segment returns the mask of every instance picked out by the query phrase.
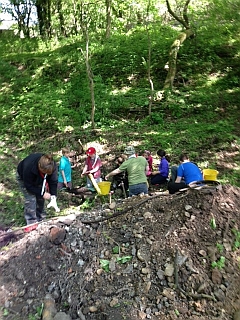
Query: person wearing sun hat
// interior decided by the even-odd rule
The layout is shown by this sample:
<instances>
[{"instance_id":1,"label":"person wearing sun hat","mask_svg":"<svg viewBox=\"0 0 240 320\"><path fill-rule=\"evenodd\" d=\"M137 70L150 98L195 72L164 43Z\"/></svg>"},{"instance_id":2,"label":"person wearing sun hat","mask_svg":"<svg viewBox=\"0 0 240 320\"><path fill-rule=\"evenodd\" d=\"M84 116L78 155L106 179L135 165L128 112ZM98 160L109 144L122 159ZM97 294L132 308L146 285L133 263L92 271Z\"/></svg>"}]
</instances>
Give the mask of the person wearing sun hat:
<instances>
[{"instance_id":1,"label":"person wearing sun hat","mask_svg":"<svg viewBox=\"0 0 240 320\"><path fill-rule=\"evenodd\" d=\"M121 164L120 167L114 170L108 174L105 178L107 181L109 177L110 177L123 172L123 171L127 171L128 176L129 188L129 196L138 195L143 193L144 194L148 194L147 173L149 170L149 166L147 160L142 156L136 156L135 149L134 147L130 145L131 146L126 146L124 152L128 157L128 159Z\"/></svg>"},{"instance_id":2,"label":"person wearing sun hat","mask_svg":"<svg viewBox=\"0 0 240 320\"><path fill-rule=\"evenodd\" d=\"M85 165L82 172L81 177L82 177L91 173L92 174L94 179L97 183L102 181L101 176L101 167L102 165L100 157L96 154L96 149L93 147L89 147L86 152L87 156L88 156L85 162ZM87 177L87 183L86 188L91 191L95 191L95 189L93 186L91 181L88 176Z\"/></svg>"}]
</instances>

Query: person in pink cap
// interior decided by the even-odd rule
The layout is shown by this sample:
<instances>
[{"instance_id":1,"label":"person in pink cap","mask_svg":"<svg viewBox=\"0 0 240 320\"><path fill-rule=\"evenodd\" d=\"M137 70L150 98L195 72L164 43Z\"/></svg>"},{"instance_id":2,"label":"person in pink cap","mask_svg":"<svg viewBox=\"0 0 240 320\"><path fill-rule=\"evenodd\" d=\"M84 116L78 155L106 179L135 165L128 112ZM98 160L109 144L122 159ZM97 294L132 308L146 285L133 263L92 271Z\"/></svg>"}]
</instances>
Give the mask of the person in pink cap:
<instances>
[{"instance_id":1,"label":"person in pink cap","mask_svg":"<svg viewBox=\"0 0 240 320\"><path fill-rule=\"evenodd\" d=\"M85 162L85 165L82 172L81 177L83 177L87 175L87 182L86 189L91 191L95 191L95 189L91 181L88 176L88 174L92 174L94 179L97 183L102 181L101 176L101 167L102 165L100 157L96 154L96 149L93 147L89 147L86 152L87 156L88 156Z\"/></svg>"}]
</instances>

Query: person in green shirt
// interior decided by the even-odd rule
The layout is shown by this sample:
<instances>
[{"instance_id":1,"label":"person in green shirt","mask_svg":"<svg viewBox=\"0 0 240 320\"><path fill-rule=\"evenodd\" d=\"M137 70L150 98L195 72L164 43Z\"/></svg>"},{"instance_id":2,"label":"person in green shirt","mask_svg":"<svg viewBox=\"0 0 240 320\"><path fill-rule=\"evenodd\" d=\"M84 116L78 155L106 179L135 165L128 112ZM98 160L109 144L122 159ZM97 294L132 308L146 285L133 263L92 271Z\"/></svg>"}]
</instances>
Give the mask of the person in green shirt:
<instances>
[{"instance_id":1,"label":"person in green shirt","mask_svg":"<svg viewBox=\"0 0 240 320\"><path fill-rule=\"evenodd\" d=\"M127 171L128 176L129 188L129 196L138 195L143 193L144 194L148 194L147 174L149 170L149 166L147 160L142 156L136 156L135 150L133 146L127 146L125 149L124 154L128 155L128 159L121 164L119 168L116 169L109 173L105 178L107 180L112 176L116 175L123 172L123 171Z\"/></svg>"}]
</instances>

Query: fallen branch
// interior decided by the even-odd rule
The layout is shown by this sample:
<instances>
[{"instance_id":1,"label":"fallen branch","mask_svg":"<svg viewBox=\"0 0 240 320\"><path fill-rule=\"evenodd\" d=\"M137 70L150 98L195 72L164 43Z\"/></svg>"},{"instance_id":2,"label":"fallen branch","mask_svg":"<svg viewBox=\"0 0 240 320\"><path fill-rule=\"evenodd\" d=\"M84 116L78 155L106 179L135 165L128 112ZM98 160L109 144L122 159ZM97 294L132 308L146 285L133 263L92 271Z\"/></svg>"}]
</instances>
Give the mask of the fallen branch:
<instances>
[{"instance_id":1,"label":"fallen branch","mask_svg":"<svg viewBox=\"0 0 240 320\"><path fill-rule=\"evenodd\" d=\"M155 195L157 196L148 197L145 199L141 201L136 205L129 206L129 207L124 210L123 211L114 213L110 216L106 217L102 217L98 219L92 220L81 220L82 223L86 224L90 224L94 223L103 222L103 221L111 219L124 214L133 209L137 206L138 206L148 201L161 196L163 195Z\"/></svg>"},{"instance_id":2,"label":"fallen branch","mask_svg":"<svg viewBox=\"0 0 240 320\"><path fill-rule=\"evenodd\" d=\"M186 196L188 194L183 194L181 191L180 193L176 193L172 195L166 194L159 194L154 196L150 196L146 198L138 203L131 206L120 212L116 212L114 213L110 216L106 217L102 217L98 219L92 220L82 220L80 221L84 224L90 224L102 222L116 217L124 214L131 210L132 210L146 202L159 197L168 196L166 197L172 196L172 201L174 198L178 199ZM180 198L179 196L180 194Z\"/></svg>"}]
</instances>

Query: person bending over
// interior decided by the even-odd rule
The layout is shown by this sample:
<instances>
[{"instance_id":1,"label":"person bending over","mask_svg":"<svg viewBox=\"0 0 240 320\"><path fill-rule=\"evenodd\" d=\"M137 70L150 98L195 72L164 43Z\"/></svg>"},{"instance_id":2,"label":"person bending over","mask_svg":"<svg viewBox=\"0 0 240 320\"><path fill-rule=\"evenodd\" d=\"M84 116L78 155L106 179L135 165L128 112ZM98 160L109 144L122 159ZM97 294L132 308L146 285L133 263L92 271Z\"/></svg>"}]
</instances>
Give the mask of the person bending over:
<instances>
[{"instance_id":1,"label":"person bending over","mask_svg":"<svg viewBox=\"0 0 240 320\"><path fill-rule=\"evenodd\" d=\"M128 176L129 188L129 197L143 193L144 194L148 194L147 174L149 170L149 166L147 160L142 156L136 156L135 150L133 146L127 146L125 149L124 153L128 156L128 159L121 164L120 167L114 170L108 174L105 178L107 180L112 176L116 175L124 171L127 171Z\"/></svg>"},{"instance_id":2,"label":"person bending over","mask_svg":"<svg viewBox=\"0 0 240 320\"><path fill-rule=\"evenodd\" d=\"M24 208L24 213L25 219L27 224L31 224L44 219L46 215L44 211L44 205L45 199L51 199L51 196L57 196L57 189L58 177L57 166L51 154L35 153L28 156L19 163L17 169L17 180L25 199Z\"/></svg>"},{"instance_id":3,"label":"person bending over","mask_svg":"<svg viewBox=\"0 0 240 320\"><path fill-rule=\"evenodd\" d=\"M89 190L94 192L95 190L90 178L88 176L90 174L92 174L95 181L98 183L102 181L101 175L101 171L102 163L100 157L97 155L96 150L94 147L89 147L87 151L86 150L87 157L81 176L82 177L87 176L87 184L86 187L81 188L83 192L84 191L88 191Z\"/></svg>"}]
</instances>

